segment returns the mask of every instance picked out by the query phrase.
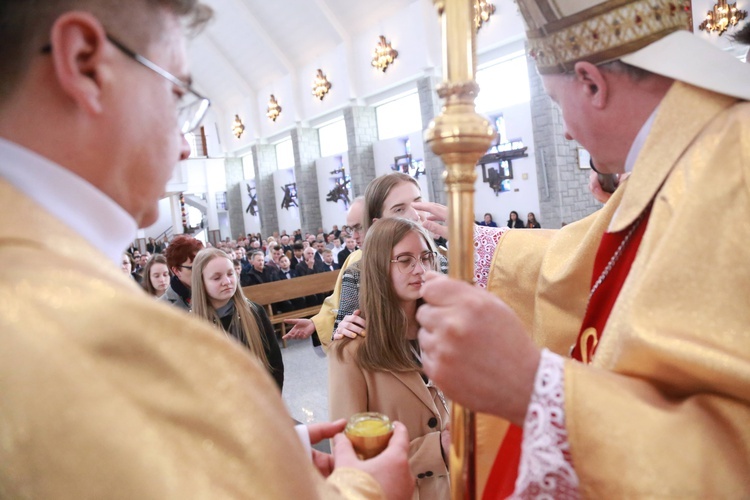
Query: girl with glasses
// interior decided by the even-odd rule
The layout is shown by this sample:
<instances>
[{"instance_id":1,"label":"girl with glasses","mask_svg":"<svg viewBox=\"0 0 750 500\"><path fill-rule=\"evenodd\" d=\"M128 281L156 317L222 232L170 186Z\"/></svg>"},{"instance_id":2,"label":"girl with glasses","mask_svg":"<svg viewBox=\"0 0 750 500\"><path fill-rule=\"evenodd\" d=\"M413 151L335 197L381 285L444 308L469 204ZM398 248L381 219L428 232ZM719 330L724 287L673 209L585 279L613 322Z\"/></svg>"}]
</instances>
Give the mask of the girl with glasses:
<instances>
[{"instance_id":1,"label":"girl with glasses","mask_svg":"<svg viewBox=\"0 0 750 500\"><path fill-rule=\"evenodd\" d=\"M234 265L225 252L214 248L207 248L197 253L192 268L192 313L210 322L226 334L232 337L249 349L252 353L268 370L281 390L283 386L284 374L283 360L273 328L267 315L263 308L247 299L238 285L238 277L235 272Z\"/></svg>"},{"instance_id":2,"label":"girl with glasses","mask_svg":"<svg viewBox=\"0 0 750 500\"><path fill-rule=\"evenodd\" d=\"M380 219L399 217L408 219L420 223L421 215L413 208L413 203L422 201L420 186L414 178L406 174L396 172L380 176L368 184L365 194L365 202L362 226L362 231L366 234L374 222ZM347 336L364 335L365 321L358 313L359 305L359 289L362 260L347 267L342 276L341 295L337 316L334 323L333 338L338 339ZM437 256L441 272L447 272L447 259L441 256ZM366 246L363 242L363 252L366 253Z\"/></svg>"},{"instance_id":3,"label":"girl with glasses","mask_svg":"<svg viewBox=\"0 0 750 500\"><path fill-rule=\"evenodd\" d=\"M449 498L449 483L447 461L450 439L448 407L442 394L421 371L421 355L417 336L419 325L416 320L416 311L421 301L419 297L425 272L436 269L436 255L431 239L416 222L400 218L387 218L375 222L366 235L364 247L378 251L365 251L362 259L361 314L367 322L367 336L333 342L329 358L329 395L331 419L348 418L354 413L375 411L382 413L406 426L411 441L409 462L417 484L414 498L441 500Z\"/></svg>"}]
</instances>

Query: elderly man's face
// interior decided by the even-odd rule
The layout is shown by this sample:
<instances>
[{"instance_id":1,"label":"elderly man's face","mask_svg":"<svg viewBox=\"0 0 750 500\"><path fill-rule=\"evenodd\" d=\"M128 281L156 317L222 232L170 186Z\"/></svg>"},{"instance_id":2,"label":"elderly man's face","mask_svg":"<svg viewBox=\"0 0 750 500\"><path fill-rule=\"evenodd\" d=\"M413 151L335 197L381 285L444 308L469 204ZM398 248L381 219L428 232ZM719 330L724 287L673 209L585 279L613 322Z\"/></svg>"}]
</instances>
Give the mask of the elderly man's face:
<instances>
[{"instance_id":1,"label":"elderly man's face","mask_svg":"<svg viewBox=\"0 0 750 500\"><path fill-rule=\"evenodd\" d=\"M589 64L587 73L582 74L578 72L572 75L542 75L542 81L546 92L559 107L562 114L565 138L578 141L591 155L592 161L599 172L608 173L618 173L623 171L626 156L634 137L626 137L631 131L633 120L631 116L624 116L611 104L614 88L621 93L626 92L621 84L624 75L607 74L605 78L609 99L602 99L605 91L591 81L590 75L595 74L602 75L598 68ZM582 64L578 62L576 69Z\"/></svg>"},{"instance_id":2,"label":"elderly man's face","mask_svg":"<svg viewBox=\"0 0 750 500\"><path fill-rule=\"evenodd\" d=\"M311 247L307 247L304 251L304 258L306 262L309 262L314 261L315 251L316 250Z\"/></svg>"},{"instance_id":3,"label":"elderly man's face","mask_svg":"<svg viewBox=\"0 0 750 500\"><path fill-rule=\"evenodd\" d=\"M351 228L353 237L357 246L361 246L364 236L363 232L364 202L362 199L357 199L352 204L347 215L346 220L347 225Z\"/></svg>"}]
</instances>

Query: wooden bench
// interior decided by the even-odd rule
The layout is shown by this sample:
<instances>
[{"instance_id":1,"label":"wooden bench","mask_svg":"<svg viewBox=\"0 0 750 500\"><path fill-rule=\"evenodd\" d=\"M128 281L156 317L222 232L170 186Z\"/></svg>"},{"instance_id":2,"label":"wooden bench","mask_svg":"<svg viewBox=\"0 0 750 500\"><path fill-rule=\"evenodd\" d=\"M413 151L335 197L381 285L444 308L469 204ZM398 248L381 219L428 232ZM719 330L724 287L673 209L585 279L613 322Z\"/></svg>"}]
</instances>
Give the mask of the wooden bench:
<instances>
[{"instance_id":1,"label":"wooden bench","mask_svg":"<svg viewBox=\"0 0 750 500\"><path fill-rule=\"evenodd\" d=\"M243 287L243 292L248 299L264 307L273 325L280 325L281 334L282 338L286 333L286 325L283 320L290 319L312 317L320 311L321 306L317 305L277 314L272 310L272 304L288 300L319 294L330 295L334 289L340 270L320 273L256 285ZM283 346L286 347L286 341L282 339Z\"/></svg>"}]
</instances>

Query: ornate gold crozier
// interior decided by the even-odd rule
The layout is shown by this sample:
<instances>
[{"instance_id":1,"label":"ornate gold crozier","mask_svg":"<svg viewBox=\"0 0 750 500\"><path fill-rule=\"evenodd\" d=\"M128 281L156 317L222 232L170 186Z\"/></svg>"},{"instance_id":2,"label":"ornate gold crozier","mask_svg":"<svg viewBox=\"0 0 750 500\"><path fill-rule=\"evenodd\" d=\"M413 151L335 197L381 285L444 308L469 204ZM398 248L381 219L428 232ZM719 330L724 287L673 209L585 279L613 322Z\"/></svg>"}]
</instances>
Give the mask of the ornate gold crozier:
<instances>
[{"instance_id":1,"label":"ornate gold crozier","mask_svg":"<svg viewBox=\"0 0 750 500\"><path fill-rule=\"evenodd\" d=\"M474 249L473 244L475 166L480 157L488 150L495 138L495 133L489 121L476 113L474 103L479 88L475 81L475 57L474 0L436 0L435 4L441 19L442 29L443 81L438 88L438 94L444 101L443 111L430 125L425 134L425 140L446 165L445 186L448 197L449 251L449 273L452 278L473 282ZM473 412L454 403L451 412L452 443L450 453L451 499L474 499L476 495L475 424Z\"/></svg>"}]
</instances>

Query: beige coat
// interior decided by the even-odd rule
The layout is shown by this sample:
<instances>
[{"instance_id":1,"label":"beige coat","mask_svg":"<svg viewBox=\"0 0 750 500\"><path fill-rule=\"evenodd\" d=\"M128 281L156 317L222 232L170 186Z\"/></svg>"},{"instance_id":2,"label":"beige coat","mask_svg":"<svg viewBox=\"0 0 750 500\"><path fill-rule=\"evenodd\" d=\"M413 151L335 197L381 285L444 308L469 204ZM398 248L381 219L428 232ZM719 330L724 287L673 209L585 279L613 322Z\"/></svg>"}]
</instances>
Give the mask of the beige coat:
<instances>
[{"instance_id":1,"label":"beige coat","mask_svg":"<svg viewBox=\"0 0 750 500\"><path fill-rule=\"evenodd\" d=\"M449 499L449 482L448 471L441 452L440 435L448 423L449 415L435 388L428 388L418 372L400 373L362 370L355 362L356 349L365 340L358 338L350 342L335 341L329 354L329 399L331 419L348 418L355 413L369 411L379 412L406 425L411 441L409 463L417 485L413 498L425 500ZM338 349L343 349L343 359L339 360Z\"/></svg>"},{"instance_id":2,"label":"beige coat","mask_svg":"<svg viewBox=\"0 0 750 500\"><path fill-rule=\"evenodd\" d=\"M568 360L565 369L565 411L574 466L581 482L581 495L590 498L741 498L750 493L750 255L750 104L677 82L660 105L653 127L624 188L597 215L556 232L508 232L499 242L489 287L505 299L531 328L538 343L563 354L575 340L586 303L598 238L604 230L619 231L629 226L653 199L654 203L638 253L609 318L591 366Z\"/></svg>"},{"instance_id":3,"label":"beige coat","mask_svg":"<svg viewBox=\"0 0 750 500\"><path fill-rule=\"evenodd\" d=\"M352 498L379 497L380 488L369 475L350 469L339 470L326 482L315 470L293 430L293 421L285 410L277 388L264 369L241 347L199 320L147 296L130 277L61 222L0 179L0 413L0 498L111 499L208 499L235 498L270 499L341 498L337 484Z\"/></svg>"}]
</instances>

